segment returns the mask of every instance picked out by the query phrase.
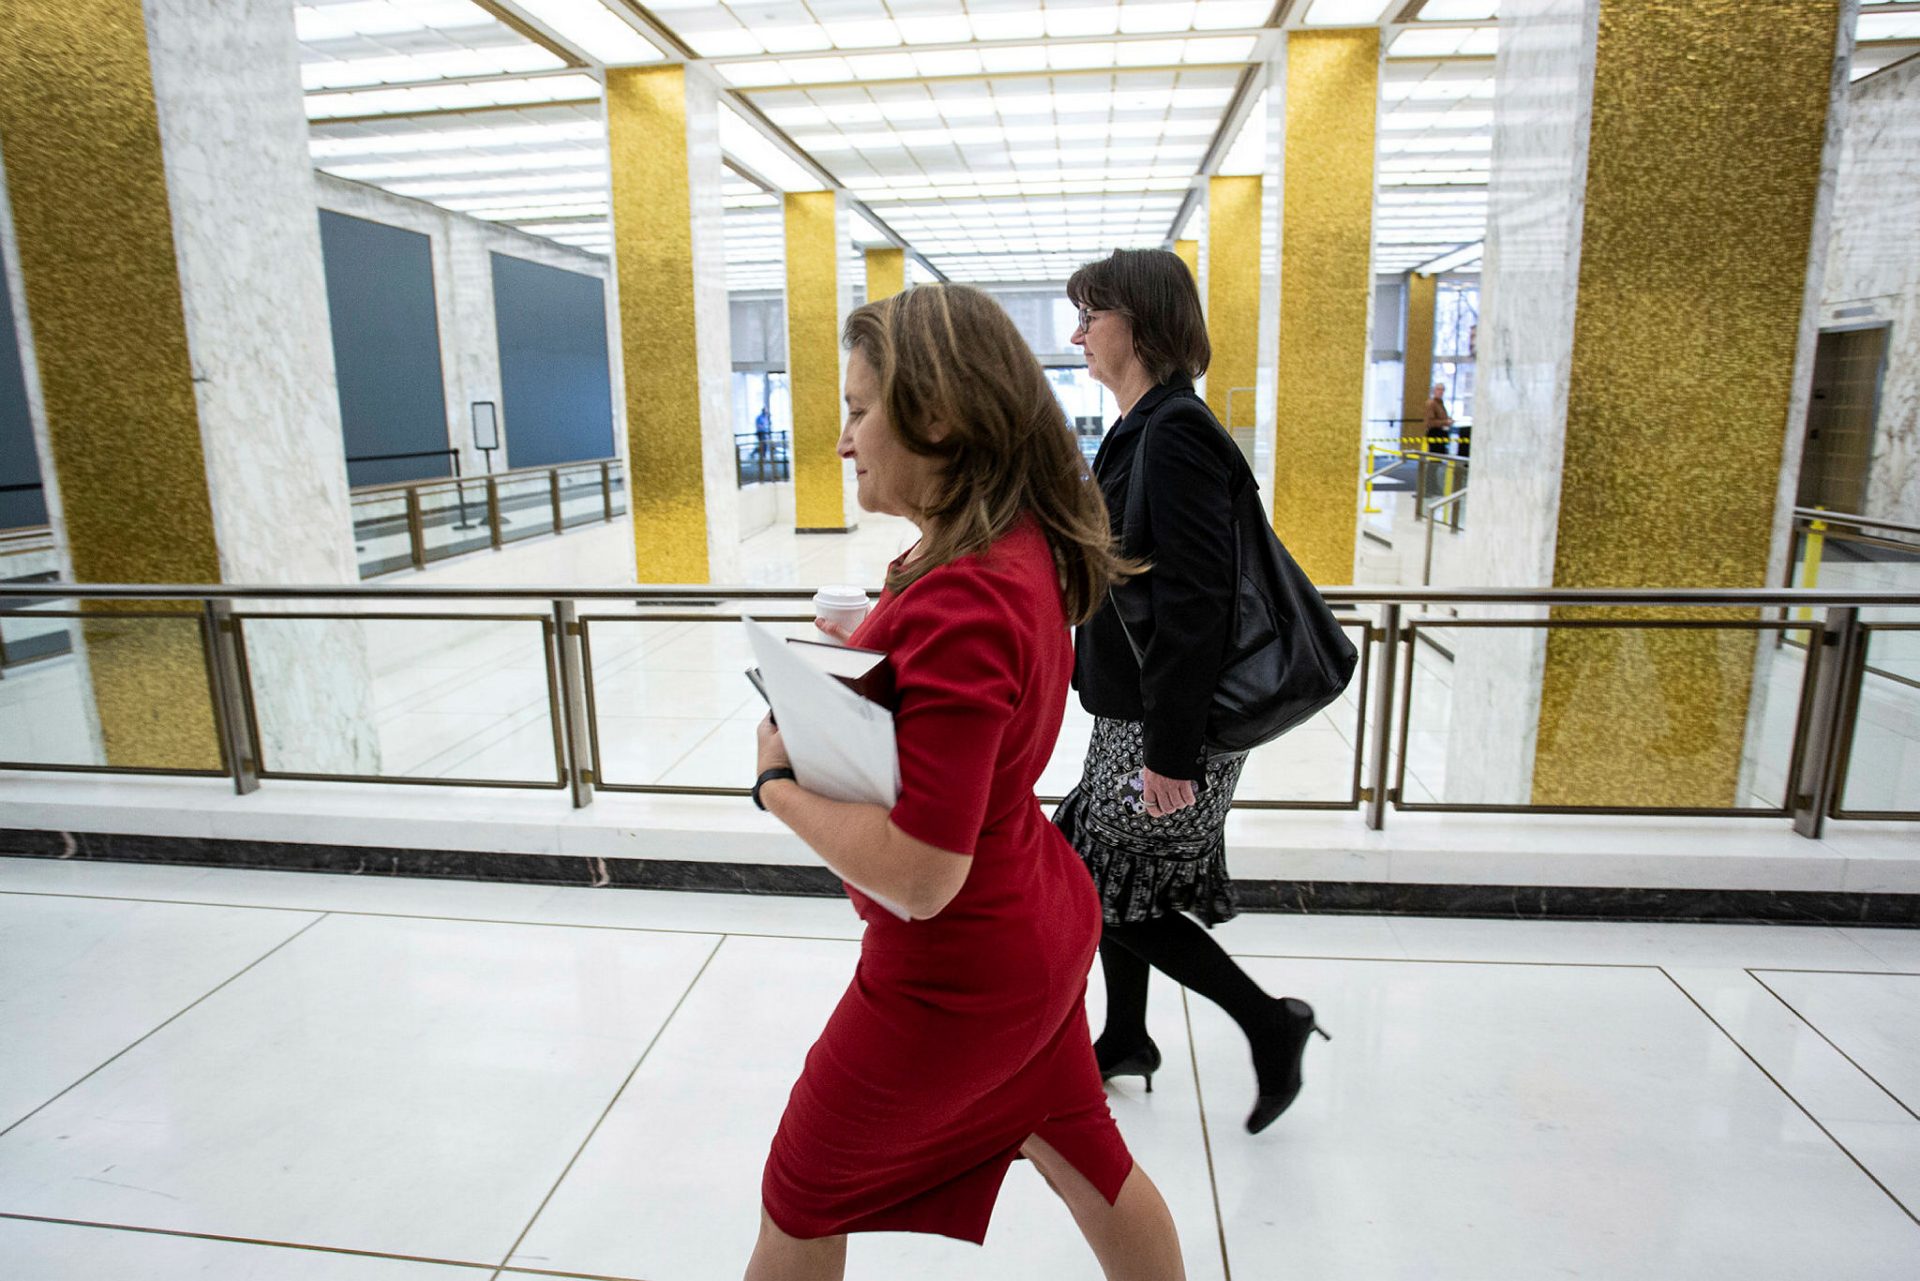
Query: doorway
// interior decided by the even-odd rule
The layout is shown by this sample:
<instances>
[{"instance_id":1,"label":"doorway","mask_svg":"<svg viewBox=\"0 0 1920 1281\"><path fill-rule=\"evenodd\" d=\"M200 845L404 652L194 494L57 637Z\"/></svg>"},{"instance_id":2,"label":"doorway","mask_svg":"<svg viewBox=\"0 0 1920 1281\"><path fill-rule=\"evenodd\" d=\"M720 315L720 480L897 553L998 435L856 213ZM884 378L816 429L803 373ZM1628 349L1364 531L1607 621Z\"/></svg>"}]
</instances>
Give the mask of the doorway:
<instances>
[{"instance_id":1,"label":"doorway","mask_svg":"<svg viewBox=\"0 0 1920 1281\"><path fill-rule=\"evenodd\" d=\"M1863 511L1872 457L1874 429L1889 329L1883 326L1824 332L1818 334L1797 501L1798 505L1856 514Z\"/></svg>"}]
</instances>

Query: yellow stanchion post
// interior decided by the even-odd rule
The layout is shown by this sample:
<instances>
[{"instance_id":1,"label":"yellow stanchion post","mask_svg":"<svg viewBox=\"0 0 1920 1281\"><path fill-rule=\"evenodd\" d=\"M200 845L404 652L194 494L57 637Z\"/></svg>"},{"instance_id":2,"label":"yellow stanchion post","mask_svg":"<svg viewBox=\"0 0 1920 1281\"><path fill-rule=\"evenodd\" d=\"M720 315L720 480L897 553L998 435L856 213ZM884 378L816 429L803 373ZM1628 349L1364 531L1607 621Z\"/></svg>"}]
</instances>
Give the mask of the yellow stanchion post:
<instances>
[{"instance_id":1,"label":"yellow stanchion post","mask_svg":"<svg viewBox=\"0 0 1920 1281\"><path fill-rule=\"evenodd\" d=\"M1817 588L1824 541L1824 532L1828 527L1825 521L1814 519L1809 524L1805 545L1801 587L1808 589ZM1811 607L1802 606L1797 612L1797 618L1809 621L1813 615Z\"/></svg>"},{"instance_id":2,"label":"yellow stanchion post","mask_svg":"<svg viewBox=\"0 0 1920 1281\"><path fill-rule=\"evenodd\" d=\"M1375 446L1370 443L1366 445L1367 454L1365 470L1363 514L1379 514L1382 510L1375 505L1373 493L1375 462Z\"/></svg>"}]
</instances>

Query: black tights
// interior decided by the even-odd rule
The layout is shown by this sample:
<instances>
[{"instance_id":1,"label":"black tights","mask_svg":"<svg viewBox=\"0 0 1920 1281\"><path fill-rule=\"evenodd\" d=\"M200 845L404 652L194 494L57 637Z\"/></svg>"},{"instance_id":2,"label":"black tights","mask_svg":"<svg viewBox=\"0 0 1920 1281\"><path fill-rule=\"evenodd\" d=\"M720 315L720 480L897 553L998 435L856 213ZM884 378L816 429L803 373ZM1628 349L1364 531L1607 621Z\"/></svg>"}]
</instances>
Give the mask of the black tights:
<instances>
[{"instance_id":1,"label":"black tights","mask_svg":"<svg viewBox=\"0 0 1920 1281\"><path fill-rule=\"evenodd\" d=\"M1099 951L1106 988L1106 1022L1095 1049L1102 1063L1122 1057L1148 1040L1145 1019L1150 965L1220 1006L1247 1034L1257 1067L1273 1056L1261 1052L1280 1035L1282 1024L1276 1000L1265 993L1214 940L1206 929L1184 914L1172 912L1142 922L1105 926ZM1270 1083L1261 1082L1263 1093Z\"/></svg>"}]
</instances>

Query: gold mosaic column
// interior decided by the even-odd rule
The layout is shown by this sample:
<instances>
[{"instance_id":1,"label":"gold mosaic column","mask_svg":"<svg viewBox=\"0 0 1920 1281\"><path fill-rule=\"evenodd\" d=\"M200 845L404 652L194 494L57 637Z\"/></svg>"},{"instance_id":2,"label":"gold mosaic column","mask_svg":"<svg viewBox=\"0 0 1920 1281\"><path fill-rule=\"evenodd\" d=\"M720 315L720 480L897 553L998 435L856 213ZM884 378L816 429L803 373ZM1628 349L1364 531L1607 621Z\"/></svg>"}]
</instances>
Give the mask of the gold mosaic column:
<instances>
[{"instance_id":1,"label":"gold mosaic column","mask_svg":"<svg viewBox=\"0 0 1920 1281\"><path fill-rule=\"evenodd\" d=\"M1253 428L1255 411L1251 390L1256 384L1260 282L1262 179L1257 176L1211 177L1208 187L1208 259L1206 317L1212 357L1206 380L1206 401L1223 427Z\"/></svg>"},{"instance_id":2,"label":"gold mosaic column","mask_svg":"<svg viewBox=\"0 0 1920 1281\"><path fill-rule=\"evenodd\" d=\"M1380 52L1377 28L1293 32L1287 38L1283 200L1274 515L1275 529L1305 572L1317 583L1338 585L1352 580L1368 339L1374 150Z\"/></svg>"},{"instance_id":3,"label":"gold mosaic column","mask_svg":"<svg viewBox=\"0 0 1920 1281\"><path fill-rule=\"evenodd\" d=\"M904 250L897 247L877 247L865 249L866 302L874 302L901 293L905 288L905 263Z\"/></svg>"},{"instance_id":4,"label":"gold mosaic column","mask_svg":"<svg viewBox=\"0 0 1920 1281\"><path fill-rule=\"evenodd\" d=\"M612 216L627 413L629 489L638 581L662 583L709 582L709 541L703 442L686 72L675 66L607 69L605 96L611 168Z\"/></svg>"},{"instance_id":5,"label":"gold mosaic column","mask_svg":"<svg viewBox=\"0 0 1920 1281\"><path fill-rule=\"evenodd\" d=\"M843 532L855 525L845 494L844 465L835 448L842 427L840 326L842 321L838 268L841 237L840 197L833 191L787 193L784 198L787 287L788 358L793 420L792 463L795 491L796 528L801 532Z\"/></svg>"},{"instance_id":6,"label":"gold mosaic column","mask_svg":"<svg viewBox=\"0 0 1920 1281\"><path fill-rule=\"evenodd\" d=\"M1403 437L1419 435L1433 384L1433 362L1437 277L1410 272L1407 277L1407 304L1403 352L1404 368L1402 422L1398 434ZM1418 447L1425 450L1433 450L1436 444L1422 440Z\"/></svg>"},{"instance_id":7,"label":"gold mosaic column","mask_svg":"<svg viewBox=\"0 0 1920 1281\"><path fill-rule=\"evenodd\" d=\"M45 461L57 492L76 581L98 583L217 583L220 572L141 0L8 0L0 9L0 125L27 313L33 336L50 447ZM81 630L107 764L130 767L221 768L197 622L122 617L89 619ZM179 606L147 604L142 612L178 612ZM95 613L131 612L102 604Z\"/></svg>"},{"instance_id":8,"label":"gold mosaic column","mask_svg":"<svg viewBox=\"0 0 1920 1281\"><path fill-rule=\"evenodd\" d=\"M1197 287L1200 278L1199 263L1199 241L1195 239L1181 239L1173 242L1173 251L1187 266L1195 281Z\"/></svg>"},{"instance_id":9,"label":"gold mosaic column","mask_svg":"<svg viewBox=\"0 0 1920 1281\"><path fill-rule=\"evenodd\" d=\"M1553 582L1555 586L1764 587L1818 202L1841 0L1694 0L1686 5L1601 4ZM1601 629L1553 631L1548 639L1533 787L1536 804L1733 805L1755 662L1752 634Z\"/></svg>"}]
</instances>

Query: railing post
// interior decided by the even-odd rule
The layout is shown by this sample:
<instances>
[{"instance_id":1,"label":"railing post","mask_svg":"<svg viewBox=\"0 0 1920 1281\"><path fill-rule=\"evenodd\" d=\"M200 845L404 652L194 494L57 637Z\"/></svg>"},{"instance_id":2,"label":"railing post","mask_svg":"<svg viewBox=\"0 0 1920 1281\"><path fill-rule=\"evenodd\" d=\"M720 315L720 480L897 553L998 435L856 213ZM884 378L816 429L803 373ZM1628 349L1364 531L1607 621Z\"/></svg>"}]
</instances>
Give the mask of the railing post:
<instances>
[{"instance_id":1,"label":"railing post","mask_svg":"<svg viewBox=\"0 0 1920 1281\"><path fill-rule=\"evenodd\" d=\"M560 470L556 468L549 472L549 484L553 522L553 532L557 535L563 532L564 524Z\"/></svg>"},{"instance_id":2,"label":"railing post","mask_svg":"<svg viewBox=\"0 0 1920 1281\"><path fill-rule=\"evenodd\" d=\"M1425 518L1425 505L1427 481L1427 462L1425 454L1416 454L1416 483L1414 487L1414 520L1419 521Z\"/></svg>"},{"instance_id":3,"label":"railing post","mask_svg":"<svg viewBox=\"0 0 1920 1281\"><path fill-rule=\"evenodd\" d=\"M217 733L230 776L239 796L259 790L258 751L251 734L244 683L238 656L237 624L230 601L212 599L204 601L203 638L210 681L211 704Z\"/></svg>"},{"instance_id":4,"label":"railing post","mask_svg":"<svg viewBox=\"0 0 1920 1281\"><path fill-rule=\"evenodd\" d=\"M1383 828L1388 798L1389 755L1396 680L1396 662L1400 639L1401 607L1397 602L1385 605L1381 635L1382 650L1375 696L1370 751L1370 784L1366 794L1366 824L1371 831Z\"/></svg>"},{"instance_id":5,"label":"railing post","mask_svg":"<svg viewBox=\"0 0 1920 1281\"><path fill-rule=\"evenodd\" d=\"M601 490L603 502L603 520L608 523L613 519L610 464L602 460L600 467Z\"/></svg>"},{"instance_id":6,"label":"railing post","mask_svg":"<svg viewBox=\"0 0 1920 1281\"><path fill-rule=\"evenodd\" d=\"M503 545L501 529L501 515L497 479L490 473L486 478L487 515L491 545L494 550L499 550Z\"/></svg>"},{"instance_id":7,"label":"railing post","mask_svg":"<svg viewBox=\"0 0 1920 1281\"><path fill-rule=\"evenodd\" d=\"M419 570L425 567L425 553L424 534L418 489L408 488L405 492L406 521L409 541L411 562L414 569Z\"/></svg>"},{"instance_id":8,"label":"railing post","mask_svg":"<svg viewBox=\"0 0 1920 1281\"><path fill-rule=\"evenodd\" d=\"M1839 783L1839 750L1846 737L1845 715L1852 702L1849 685L1858 675L1854 658L1860 639L1858 607L1829 607L1819 632L1809 643L1809 658L1815 665L1815 684L1809 721L1790 773L1789 805L1793 812L1793 829L1798 835L1818 840Z\"/></svg>"},{"instance_id":9,"label":"railing post","mask_svg":"<svg viewBox=\"0 0 1920 1281\"><path fill-rule=\"evenodd\" d=\"M589 730L582 635L575 601L565 599L554 602L555 631L562 689L563 731L574 808L583 808L593 801L592 743Z\"/></svg>"}]
</instances>

